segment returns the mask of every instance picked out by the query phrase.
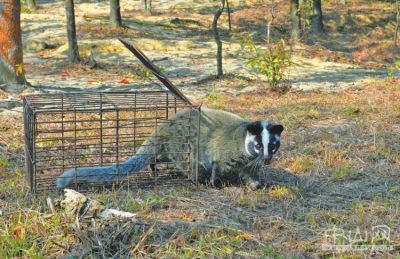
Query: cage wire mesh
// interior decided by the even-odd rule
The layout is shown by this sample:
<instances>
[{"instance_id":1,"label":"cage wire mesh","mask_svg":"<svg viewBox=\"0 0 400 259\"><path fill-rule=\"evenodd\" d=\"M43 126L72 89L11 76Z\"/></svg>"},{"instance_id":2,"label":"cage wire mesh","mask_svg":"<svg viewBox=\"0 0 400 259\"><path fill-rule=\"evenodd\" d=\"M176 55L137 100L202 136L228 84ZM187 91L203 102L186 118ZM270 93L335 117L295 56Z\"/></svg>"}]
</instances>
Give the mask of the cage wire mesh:
<instances>
[{"instance_id":1,"label":"cage wire mesh","mask_svg":"<svg viewBox=\"0 0 400 259\"><path fill-rule=\"evenodd\" d=\"M86 191L94 188L115 186L120 187L140 187L183 183L188 180L187 176L194 167L190 164L195 162L190 159L192 150L189 139L191 130L191 112L174 122L181 127L189 127L188 134L184 135L171 133L171 136L163 136L168 142L179 143L181 148L181 170L178 171L174 162L162 162L151 154L154 159L143 171L126 175L119 175L118 166L126 161L137 152L140 146L146 144L145 140L150 137L157 139L157 128L166 123L171 123L170 118L180 110L185 109L196 109L191 104L179 98L167 91L139 91L141 92L73 93L30 95L24 98L25 143L26 161L26 176L32 192L47 190L56 190L56 179L67 170L74 168L116 165L114 181L91 183L83 181L75 174L69 187L81 191Z\"/></svg>"}]
</instances>

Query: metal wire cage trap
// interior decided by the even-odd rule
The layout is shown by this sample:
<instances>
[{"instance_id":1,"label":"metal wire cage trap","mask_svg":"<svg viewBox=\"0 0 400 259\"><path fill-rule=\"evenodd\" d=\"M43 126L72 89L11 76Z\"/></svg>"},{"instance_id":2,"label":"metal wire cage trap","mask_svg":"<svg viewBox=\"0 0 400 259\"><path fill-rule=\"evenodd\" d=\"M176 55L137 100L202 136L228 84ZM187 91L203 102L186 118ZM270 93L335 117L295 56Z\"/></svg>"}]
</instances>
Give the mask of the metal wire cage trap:
<instances>
[{"instance_id":1,"label":"metal wire cage trap","mask_svg":"<svg viewBox=\"0 0 400 259\"><path fill-rule=\"evenodd\" d=\"M52 94L27 96L24 100L26 176L32 192L55 189L56 178L69 169L74 168L117 165L116 181L100 184L137 185L156 184L182 180L183 175L188 175L188 172L176 172L174 162L163 162L156 160L151 163L153 167L131 175L118 177L118 164L122 163L135 154L139 147L150 137L155 137L156 129L164 123L168 123L168 119L181 109L192 109L191 105L177 98L167 91L142 91L144 92L64 94ZM172 135L167 137L172 141L179 141L184 148L180 151L187 162L183 169L189 171L192 167L190 157L191 147L189 141L189 135ZM74 178L71 187L80 190L89 188L94 185L86 183ZM190 114L173 123L178 123L180 127L190 127L191 121Z\"/></svg>"},{"instance_id":2,"label":"metal wire cage trap","mask_svg":"<svg viewBox=\"0 0 400 259\"><path fill-rule=\"evenodd\" d=\"M26 163L26 178L32 192L57 189L56 181L66 170L87 167L99 167L115 165L115 175L112 181L93 183L82 181L76 173L68 187L83 191L95 187L114 186L133 187L175 183L181 183L191 175L195 175L192 156L193 149L190 144L191 124L191 113L184 113L188 116L180 116L179 120L174 119L174 123L180 127L188 127L188 134L172 133L167 137L169 141L178 143L182 148L178 151L181 159L179 172L174 162L162 162L157 159L157 154L153 154L154 160L144 169L139 172L125 175L119 174L119 166L135 154L142 145L146 145L146 139L150 137L157 139L157 128L166 123L171 123L170 118L182 109L197 109L190 102L140 51L129 45L127 47L151 70L170 91L157 91L66 93L31 95L24 98L25 151ZM121 40L124 45L129 44Z\"/></svg>"}]
</instances>

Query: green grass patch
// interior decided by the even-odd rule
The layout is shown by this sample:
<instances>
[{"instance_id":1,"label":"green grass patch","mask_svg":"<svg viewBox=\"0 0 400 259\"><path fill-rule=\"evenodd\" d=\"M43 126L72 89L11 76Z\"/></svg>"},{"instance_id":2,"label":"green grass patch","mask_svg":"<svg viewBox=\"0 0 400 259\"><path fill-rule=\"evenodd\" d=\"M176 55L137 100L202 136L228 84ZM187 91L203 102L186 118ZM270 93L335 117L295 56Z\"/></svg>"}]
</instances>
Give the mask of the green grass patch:
<instances>
[{"instance_id":1,"label":"green grass patch","mask_svg":"<svg viewBox=\"0 0 400 259\"><path fill-rule=\"evenodd\" d=\"M8 217L4 217L0 218L0 258L11 258L15 257L28 258L45 258L48 251L55 250L61 251L60 246L63 246L71 241L71 237L63 231L68 233L66 225L63 224L61 216L57 214L46 216L38 211L34 210L25 210L13 213Z\"/></svg>"},{"instance_id":2,"label":"green grass patch","mask_svg":"<svg viewBox=\"0 0 400 259\"><path fill-rule=\"evenodd\" d=\"M356 115L360 113L360 109L356 107L350 106L349 106L345 108L344 112L346 115L351 116Z\"/></svg>"},{"instance_id":3,"label":"green grass patch","mask_svg":"<svg viewBox=\"0 0 400 259\"><path fill-rule=\"evenodd\" d=\"M331 175L331 179L335 181L353 180L362 177L363 173L360 171L354 168L350 167L338 167Z\"/></svg>"},{"instance_id":4,"label":"green grass patch","mask_svg":"<svg viewBox=\"0 0 400 259\"><path fill-rule=\"evenodd\" d=\"M168 257L181 258L229 258L235 255L241 257L258 257L275 254L272 249L265 249L253 241L252 235L246 232L224 227L217 227L204 230L204 229L193 228L186 236L181 235L173 242L168 243L165 247L164 255Z\"/></svg>"},{"instance_id":5,"label":"green grass patch","mask_svg":"<svg viewBox=\"0 0 400 259\"><path fill-rule=\"evenodd\" d=\"M4 172L8 171L10 164L8 157L4 154L0 154L0 173L3 172Z\"/></svg>"}]
</instances>

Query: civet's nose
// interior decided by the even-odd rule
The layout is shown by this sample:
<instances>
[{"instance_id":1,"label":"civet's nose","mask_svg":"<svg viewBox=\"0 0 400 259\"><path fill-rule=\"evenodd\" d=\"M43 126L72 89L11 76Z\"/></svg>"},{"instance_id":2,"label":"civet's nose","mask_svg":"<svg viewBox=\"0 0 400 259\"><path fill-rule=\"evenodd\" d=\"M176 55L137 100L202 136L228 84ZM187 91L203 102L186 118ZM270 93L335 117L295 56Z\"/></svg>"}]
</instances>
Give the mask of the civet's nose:
<instances>
[{"instance_id":1,"label":"civet's nose","mask_svg":"<svg viewBox=\"0 0 400 259\"><path fill-rule=\"evenodd\" d=\"M269 164L272 159L272 154L267 154L269 155L264 155L263 158L264 162L268 164L268 162Z\"/></svg>"}]
</instances>

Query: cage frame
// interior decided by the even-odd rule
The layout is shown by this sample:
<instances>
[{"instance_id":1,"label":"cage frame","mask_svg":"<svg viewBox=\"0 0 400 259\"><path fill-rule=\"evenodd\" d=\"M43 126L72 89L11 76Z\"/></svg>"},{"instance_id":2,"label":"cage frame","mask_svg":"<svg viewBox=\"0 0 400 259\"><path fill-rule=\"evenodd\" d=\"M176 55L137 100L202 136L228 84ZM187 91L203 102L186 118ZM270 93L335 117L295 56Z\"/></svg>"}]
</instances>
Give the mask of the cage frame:
<instances>
[{"instance_id":1,"label":"cage frame","mask_svg":"<svg viewBox=\"0 0 400 259\"><path fill-rule=\"evenodd\" d=\"M134 95L135 99L135 107L129 107L136 112L137 106L136 98L139 94L143 95L155 93L160 94L166 94L166 107L161 107L166 109L166 120L169 121L169 95L174 96L174 113L176 114L177 108L194 109L198 110L197 133L197 137L195 145L198 153L192 156L194 148L190 146L190 128L189 129L189 135L187 139L189 146L189 158L195 161L189 161L189 167L194 170L195 182L197 187L199 183L200 138L201 104L193 104L168 78L158 67L154 65L148 57L139 49L126 40L119 38L119 40L131 53L135 55L146 68L150 70L153 74L168 90L145 90L110 92L63 93L28 95L23 98L25 157L25 177L30 189L33 194L37 192L37 157L36 143L38 116L45 113L60 112L60 110L51 111L47 110L41 110L31 101L35 98L44 98L61 97L61 107L62 143L63 163L62 168L65 172L64 149L64 96L76 96L84 94L100 95L100 121L100 157L100 166L103 166L102 134L103 112L107 110L103 107L102 96L111 94ZM117 183L119 183L119 140L118 130L119 126L119 111L122 109L116 103L112 103L112 107L109 111L115 111L117 116L116 123L117 138L116 139L116 160ZM76 156L76 142L77 120L76 116L77 112L76 107L74 107L74 122L75 128L74 133L75 135L74 146L75 189L78 188L76 174L77 167ZM158 105L156 105L155 127L154 131L156 142L157 140L157 117ZM158 174L156 166L154 166L154 185L157 186ZM136 154L136 141L134 132L134 151ZM85 109L81 107L86 112L90 111L97 112L98 110ZM183 103L179 106L177 105L178 100ZM129 176L127 176L128 180L128 189L129 187ZM193 168L190 163L195 163ZM189 117L189 126L191 128L190 121ZM95 163L91 166L98 166ZM66 112L71 112L71 110L66 110ZM154 137L152 133L149 137ZM191 112L188 113L191 117Z\"/></svg>"},{"instance_id":2,"label":"cage frame","mask_svg":"<svg viewBox=\"0 0 400 259\"><path fill-rule=\"evenodd\" d=\"M161 110L165 110L166 120L171 118L170 108L174 114L183 109L196 109L200 114L201 110L200 107L187 103L189 102L181 100L173 94L166 90L149 90L145 91L105 92L69 93L63 93L28 95L23 98L24 119L25 161L25 177L31 192L36 193L43 190L52 190L52 188L44 189L38 187L38 175L39 171L37 167L38 163L37 150L38 152L37 139L37 134L42 133L38 129L38 123L44 123L38 120L39 116L45 116L51 114L61 114L62 154L62 172L67 169L80 167L76 161L77 157L77 141L76 134L77 130L76 126L78 122L87 121L77 119L78 112L99 115L99 120L93 120L90 122L99 122L100 126L99 131L103 132L103 117L106 112L115 112L117 117L116 122L116 141L115 145L116 149L116 166L118 175L119 162L121 162L119 148L119 125L120 121L118 114L124 111L136 112L141 111L156 111L155 126L152 132L155 133L146 137L154 137L157 141L157 128L163 122L158 122L158 118L157 111ZM106 99L111 95L120 96L134 97L134 106L128 107L125 102L122 107L114 103L112 107L103 107L104 103L101 101L94 106L88 106L72 107L67 107L64 101L70 98L82 97L83 93L85 95L97 95L101 100ZM72 112L75 115L73 125L75 125L74 134L75 134L74 147L75 153L73 160L74 167L69 167L65 166L64 156L65 142L64 127L65 123L64 119L64 115ZM165 95L165 105L155 105L136 107L138 96L155 95L161 96ZM199 158L199 135L197 134L196 146L197 154L194 154L195 161L189 161L189 168L194 169L195 179L195 184L198 185L198 180L199 168L198 164ZM57 98L62 99L60 103L51 107L38 107L33 99L48 99L52 102L52 98ZM88 166L108 166L103 161L103 153L101 150L100 155L100 164L93 163ZM189 144L189 152L188 157L192 159L192 153L194 149L190 144L189 135L185 143ZM157 167L155 167L154 176L154 182L151 186L158 186ZM85 184L80 184L77 178L75 178L73 189L79 189L77 184L85 186ZM136 146L136 141L137 135L133 134L134 144L134 153L140 146ZM103 150L103 133L100 134L100 149ZM120 186L119 176L117 176L118 181L112 181L116 186ZM191 112L189 112L189 124L192 120ZM189 132L193 130L190 124L189 126ZM128 187L131 181L127 179ZM198 116L198 123L200 123L200 116ZM195 163L193 168L190 163ZM174 104L170 104L172 98ZM140 187L140 181L136 184ZM49 123L58 123L50 121ZM129 178L128 175L123 178ZM94 187L102 187L100 186L91 186Z\"/></svg>"}]
</instances>

